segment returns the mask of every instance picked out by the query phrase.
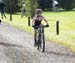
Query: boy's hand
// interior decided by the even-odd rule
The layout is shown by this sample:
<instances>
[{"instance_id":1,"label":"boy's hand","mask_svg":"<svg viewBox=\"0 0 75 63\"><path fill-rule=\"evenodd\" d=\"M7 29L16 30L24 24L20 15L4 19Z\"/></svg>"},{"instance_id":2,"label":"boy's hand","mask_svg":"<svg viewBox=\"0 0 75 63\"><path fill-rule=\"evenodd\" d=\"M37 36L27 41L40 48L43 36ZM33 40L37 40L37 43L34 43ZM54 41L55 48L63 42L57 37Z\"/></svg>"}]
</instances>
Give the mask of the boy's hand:
<instances>
[{"instance_id":1,"label":"boy's hand","mask_svg":"<svg viewBox=\"0 0 75 63\"><path fill-rule=\"evenodd\" d=\"M32 25L32 27L35 27L35 25Z\"/></svg>"},{"instance_id":2,"label":"boy's hand","mask_svg":"<svg viewBox=\"0 0 75 63\"><path fill-rule=\"evenodd\" d=\"M46 27L49 27L49 24L47 24Z\"/></svg>"}]
</instances>

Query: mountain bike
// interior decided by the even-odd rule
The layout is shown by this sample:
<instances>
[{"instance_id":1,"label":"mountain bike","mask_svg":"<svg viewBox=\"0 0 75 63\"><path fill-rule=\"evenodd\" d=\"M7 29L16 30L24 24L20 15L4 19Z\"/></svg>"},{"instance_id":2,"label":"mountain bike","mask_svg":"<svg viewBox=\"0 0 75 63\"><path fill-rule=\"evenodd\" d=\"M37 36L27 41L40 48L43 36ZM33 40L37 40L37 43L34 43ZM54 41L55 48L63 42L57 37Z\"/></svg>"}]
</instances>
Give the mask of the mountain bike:
<instances>
[{"instance_id":1,"label":"mountain bike","mask_svg":"<svg viewBox=\"0 0 75 63\"><path fill-rule=\"evenodd\" d=\"M49 27L49 25L41 25L39 26L38 27L38 29L36 34L34 38L35 40L36 38L37 47L39 48L36 48L42 52L46 51L45 50L45 40L44 29L45 27ZM37 27L37 26L33 26L33 27Z\"/></svg>"}]
</instances>

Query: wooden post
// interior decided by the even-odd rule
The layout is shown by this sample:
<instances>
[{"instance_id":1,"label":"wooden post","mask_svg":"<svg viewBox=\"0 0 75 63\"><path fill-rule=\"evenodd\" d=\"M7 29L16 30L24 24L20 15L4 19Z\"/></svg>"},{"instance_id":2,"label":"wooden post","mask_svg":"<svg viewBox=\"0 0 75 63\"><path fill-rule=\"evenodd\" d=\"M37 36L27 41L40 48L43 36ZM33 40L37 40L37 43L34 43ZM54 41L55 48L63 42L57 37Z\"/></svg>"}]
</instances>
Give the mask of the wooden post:
<instances>
[{"instance_id":1,"label":"wooden post","mask_svg":"<svg viewBox=\"0 0 75 63\"><path fill-rule=\"evenodd\" d=\"M57 21L56 24L56 34L59 35L59 21Z\"/></svg>"},{"instance_id":2,"label":"wooden post","mask_svg":"<svg viewBox=\"0 0 75 63\"><path fill-rule=\"evenodd\" d=\"M12 13L10 11L10 21L12 21Z\"/></svg>"},{"instance_id":3,"label":"wooden post","mask_svg":"<svg viewBox=\"0 0 75 63\"><path fill-rule=\"evenodd\" d=\"M0 25L2 21L1 20L0 18Z\"/></svg>"},{"instance_id":4,"label":"wooden post","mask_svg":"<svg viewBox=\"0 0 75 63\"><path fill-rule=\"evenodd\" d=\"M12 6L12 2L11 4L12 0L9 0L9 6L10 10L9 8L10 14L10 21L12 21L12 9L13 11Z\"/></svg>"},{"instance_id":5,"label":"wooden post","mask_svg":"<svg viewBox=\"0 0 75 63\"><path fill-rule=\"evenodd\" d=\"M28 26L30 26L30 17L28 17Z\"/></svg>"}]
</instances>

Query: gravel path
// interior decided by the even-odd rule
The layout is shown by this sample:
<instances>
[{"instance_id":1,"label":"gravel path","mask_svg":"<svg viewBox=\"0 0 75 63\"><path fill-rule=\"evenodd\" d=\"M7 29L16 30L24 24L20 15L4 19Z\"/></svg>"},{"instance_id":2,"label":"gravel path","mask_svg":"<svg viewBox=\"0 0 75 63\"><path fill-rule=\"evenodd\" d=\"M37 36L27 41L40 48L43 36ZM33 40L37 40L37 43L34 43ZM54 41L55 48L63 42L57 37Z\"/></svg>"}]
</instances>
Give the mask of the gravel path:
<instances>
[{"instance_id":1,"label":"gravel path","mask_svg":"<svg viewBox=\"0 0 75 63\"><path fill-rule=\"evenodd\" d=\"M34 44L33 40L33 36L29 33L26 32L22 30L19 30L5 23L2 23L0 26L0 63L75 63L75 53L72 53L70 49L69 51L69 49L64 47L65 46L58 45L54 43L48 42L46 42L46 49L45 53L42 53L35 48L34 49L33 42Z\"/></svg>"}]
</instances>

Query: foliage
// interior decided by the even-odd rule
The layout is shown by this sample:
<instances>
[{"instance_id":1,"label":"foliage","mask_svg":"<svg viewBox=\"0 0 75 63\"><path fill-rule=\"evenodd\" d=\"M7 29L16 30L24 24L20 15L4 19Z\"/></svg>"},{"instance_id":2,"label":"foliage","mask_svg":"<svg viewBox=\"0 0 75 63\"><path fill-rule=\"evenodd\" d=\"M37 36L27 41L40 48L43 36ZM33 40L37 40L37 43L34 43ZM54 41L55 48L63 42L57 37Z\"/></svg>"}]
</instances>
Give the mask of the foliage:
<instances>
[{"instance_id":1,"label":"foliage","mask_svg":"<svg viewBox=\"0 0 75 63\"><path fill-rule=\"evenodd\" d=\"M74 0L62 0L61 3L62 8L68 10L72 10L74 8L73 4Z\"/></svg>"},{"instance_id":2,"label":"foliage","mask_svg":"<svg viewBox=\"0 0 75 63\"><path fill-rule=\"evenodd\" d=\"M68 10L72 10L75 6L75 0L56 0L58 1L61 8ZM45 9L52 8L52 0L39 0L39 4L43 10Z\"/></svg>"},{"instance_id":3,"label":"foliage","mask_svg":"<svg viewBox=\"0 0 75 63\"><path fill-rule=\"evenodd\" d=\"M21 11L22 3L22 1L25 1L26 5L26 12L27 10L26 15L29 16L33 17L35 13L35 11L37 8L39 4L39 7L43 9L43 10L47 9L51 9L52 7L52 0L4 0L6 4L6 9L5 7L6 12L10 12L11 11L13 13L20 11ZM73 10L71 9L75 8L75 0L56 0L58 1L61 8L68 10Z\"/></svg>"},{"instance_id":4,"label":"foliage","mask_svg":"<svg viewBox=\"0 0 75 63\"><path fill-rule=\"evenodd\" d=\"M39 4L40 8L44 10L47 9L51 8L52 6L52 0L39 0Z\"/></svg>"},{"instance_id":5,"label":"foliage","mask_svg":"<svg viewBox=\"0 0 75 63\"><path fill-rule=\"evenodd\" d=\"M18 11L19 9L18 4L18 0L5 0L6 6L6 12L10 13L8 12L10 12L14 13Z\"/></svg>"},{"instance_id":6,"label":"foliage","mask_svg":"<svg viewBox=\"0 0 75 63\"><path fill-rule=\"evenodd\" d=\"M38 0L25 0L26 5L26 9L27 13L26 11L27 16L33 17L38 6L37 1Z\"/></svg>"}]
</instances>

